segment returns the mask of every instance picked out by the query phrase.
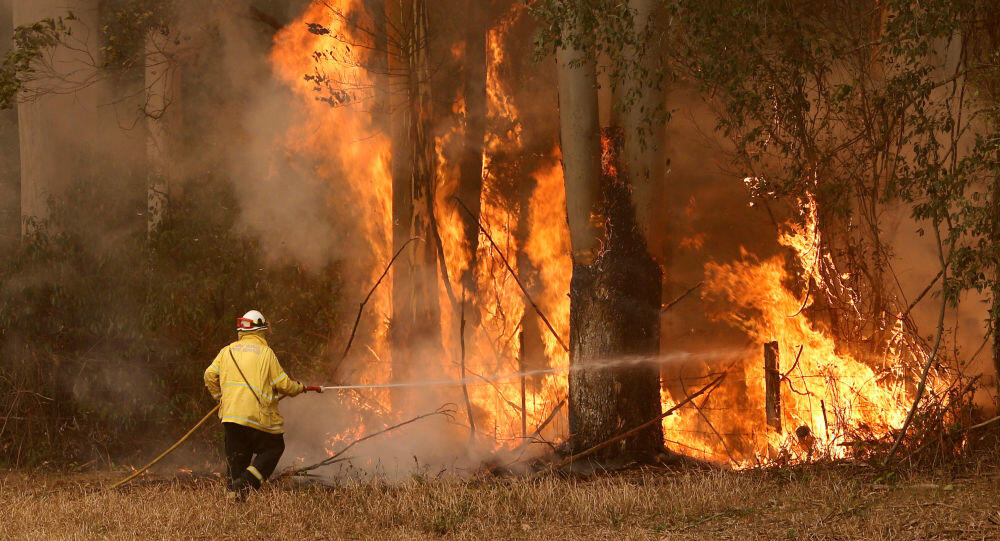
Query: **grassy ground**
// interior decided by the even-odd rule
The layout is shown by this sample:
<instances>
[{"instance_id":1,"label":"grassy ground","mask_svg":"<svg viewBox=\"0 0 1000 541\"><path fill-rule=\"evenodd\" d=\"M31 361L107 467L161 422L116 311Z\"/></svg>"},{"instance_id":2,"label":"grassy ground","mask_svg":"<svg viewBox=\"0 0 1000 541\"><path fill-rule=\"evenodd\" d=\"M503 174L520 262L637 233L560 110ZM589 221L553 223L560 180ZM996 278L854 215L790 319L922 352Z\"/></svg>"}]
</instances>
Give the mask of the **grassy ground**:
<instances>
[{"instance_id":1,"label":"grassy ground","mask_svg":"<svg viewBox=\"0 0 1000 541\"><path fill-rule=\"evenodd\" d=\"M951 475L938 473L900 480L856 467L810 466L789 470L680 473L653 471L581 481L549 477L536 480L488 479L469 481L417 478L398 484L370 483L335 487L303 486L280 480L240 504L225 501L220 481L209 478L145 479L134 486L112 493L101 489L119 476L114 473L69 475L8 473L0 477L0 537L39 539L257 539L371 538L388 539L445 538L564 539L1000 539L1000 478L994 473Z\"/></svg>"}]
</instances>

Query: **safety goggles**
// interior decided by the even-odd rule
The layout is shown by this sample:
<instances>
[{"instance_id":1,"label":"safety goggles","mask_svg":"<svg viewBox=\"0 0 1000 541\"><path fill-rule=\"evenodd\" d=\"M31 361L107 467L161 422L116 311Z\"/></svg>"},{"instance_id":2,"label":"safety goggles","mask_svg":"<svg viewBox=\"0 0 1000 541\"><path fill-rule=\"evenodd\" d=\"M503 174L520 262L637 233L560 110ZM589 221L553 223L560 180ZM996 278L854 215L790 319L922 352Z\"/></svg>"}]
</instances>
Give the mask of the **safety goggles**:
<instances>
[{"instance_id":1,"label":"safety goggles","mask_svg":"<svg viewBox=\"0 0 1000 541\"><path fill-rule=\"evenodd\" d=\"M237 318L237 330L255 330L260 329L267 328L267 324L262 320L255 321L247 318L239 317L241 318Z\"/></svg>"}]
</instances>

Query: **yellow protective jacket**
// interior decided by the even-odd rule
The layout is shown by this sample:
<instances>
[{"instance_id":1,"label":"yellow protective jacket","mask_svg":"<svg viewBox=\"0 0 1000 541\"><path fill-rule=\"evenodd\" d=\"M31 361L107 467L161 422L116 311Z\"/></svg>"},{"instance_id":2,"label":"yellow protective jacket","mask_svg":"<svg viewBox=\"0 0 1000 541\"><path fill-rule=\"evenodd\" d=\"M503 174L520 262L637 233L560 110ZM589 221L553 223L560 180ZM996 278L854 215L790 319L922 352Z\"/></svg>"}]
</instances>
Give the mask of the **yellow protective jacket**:
<instances>
[{"instance_id":1,"label":"yellow protective jacket","mask_svg":"<svg viewBox=\"0 0 1000 541\"><path fill-rule=\"evenodd\" d=\"M304 391L303 385L287 376L263 336L263 331L240 332L239 339L222 349L204 373L205 385L213 397L221 400L219 415L223 422L230 422L273 433L283 433L283 419L277 407L279 394L294 396Z\"/></svg>"}]
</instances>

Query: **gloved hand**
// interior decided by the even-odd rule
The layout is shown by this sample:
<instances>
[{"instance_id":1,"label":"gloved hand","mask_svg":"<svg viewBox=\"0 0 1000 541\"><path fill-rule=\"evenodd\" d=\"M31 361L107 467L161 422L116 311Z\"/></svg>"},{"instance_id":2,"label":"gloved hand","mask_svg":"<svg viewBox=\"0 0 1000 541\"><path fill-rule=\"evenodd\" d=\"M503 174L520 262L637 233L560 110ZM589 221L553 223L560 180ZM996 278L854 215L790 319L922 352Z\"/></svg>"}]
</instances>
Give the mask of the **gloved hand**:
<instances>
[{"instance_id":1,"label":"gloved hand","mask_svg":"<svg viewBox=\"0 0 1000 541\"><path fill-rule=\"evenodd\" d=\"M310 392L310 391L314 392L321 393L323 392L323 388L320 386L306 386L305 391L306 392Z\"/></svg>"}]
</instances>

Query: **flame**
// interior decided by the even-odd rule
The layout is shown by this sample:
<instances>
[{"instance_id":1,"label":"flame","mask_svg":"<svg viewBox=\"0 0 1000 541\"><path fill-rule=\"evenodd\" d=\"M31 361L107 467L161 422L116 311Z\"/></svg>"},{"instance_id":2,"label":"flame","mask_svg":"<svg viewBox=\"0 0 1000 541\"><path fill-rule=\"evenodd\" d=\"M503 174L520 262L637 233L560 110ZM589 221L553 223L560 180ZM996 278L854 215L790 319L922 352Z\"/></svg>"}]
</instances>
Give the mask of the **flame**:
<instances>
[{"instance_id":1,"label":"flame","mask_svg":"<svg viewBox=\"0 0 1000 541\"><path fill-rule=\"evenodd\" d=\"M710 411L684 410L664 421L665 438L698 450L708 459L733 462L737 466L748 466L775 456L776 449L788 457L802 459L818 453L837 458L846 456L851 437L857 434L885 435L902 425L911 401L902 372L907 360L898 346L905 342L902 321L897 321L888 336L885 358L864 359L853 356L824 329L811 322L802 309L812 303L791 291L786 284L793 282L806 284L823 294L830 293L819 271L820 259L832 266L832 260L821 254L814 200L802 201L803 224L790 224L778 241L792 250L801 274L790 273L781 255L762 260L744 251L736 263L707 263L704 298L717 306L711 316L743 331L755 344L778 341L781 375L780 403L783 432L779 434L765 425L765 392L762 349L754 348L732 367L737 383L730 383L713 394ZM664 390L664 404L677 403L677 398ZM844 297L854 299L854 291L844 290ZM876 366L887 366L886 370L876 371ZM931 387L941 383L932 379Z\"/></svg>"},{"instance_id":2,"label":"flame","mask_svg":"<svg viewBox=\"0 0 1000 541\"><path fill-rule=\"evenodd\" d=\"M374 83L357 52L350 44L359 42L358 30L347 23L350 15L361 9L357 0L341 0L337 2L313 1L295 21L276 33L270 59L274 75L294 92L301 115L298 120L281 138L279 143L286 155L298 158L295 163L307 162L308 174L330 186L332 216L344 215L338 225L359 244L365 243L369 255L356 262L350 258L344 263L357 265L348 275L356 274L357 288L366 288L376 280L391 255L391 201L390 144L388 136L375 129L370 111ZM377 383L387 380L389 365L379 361L386 356L387 324L370 324L370 345L365 349L375 361L360 362L352 367L351 380L360 383ZM390 312L388 288L380 288L370 302L372 312L383 319ZM320 100L324 95L316 91L323 81L330 81L340 99L334 103ZM311 32L310 28L328 28L328 34Z\"/></svg>"},{"instance_id":3,"label":"flame","mask_svg":"<svg viewBox=\"0 0 1000 541\"><path fill-rule=\"evenodd\" d=\"M486 375L519 371L520 344L518 339L522 317L537 317L526 304L523 292L507 268L519 269L519 259L526 258L538 271L535 302L563 335L568 335L569 303L566 296L571 272L568 242L568 228L563 213L565 196L558 156L545 162L531 177L535 180L535 187L525 208L513 207L499 195L510 178L498 157L522 153L522 126L519 113L501 76L506 60L503 47L505 37L522 12L522 6L516 3L487 35L487 61L486 78L488 131L484 141L481 213L480 221L485 231L479 233L474 272L480 323L468 334L466 348L467 376ZM521 381L511 381L467 386L478 430L491 435L498 447L517 445L521 433ZM454 166L443 164L437 169L440 176L437 212L449 275L453 280L469 267L469 248L461 234L462 228L457 211L444 203L455 189L458 172ZM565 375L540 376L524 387L524 417L529 431L543 421L568 391ZM542 337L548 367L566 366L569 357L550 333ZM528 213L528 230L517 233L519 213ZM453 310L448 310L445 328L458 328L458 323ZM446 145L447 139L465 131L462 126L443 136L438 148ZM464 102L458 99L455 112L465 113ZM446 344L455 340L454 333L446 333ZM451 365L458 366L456 355L451 353ZM522 283L530 278L522 275Z\"/></svg>"},{"instance_id":4,"label":"flame","mask_svg":"<svg viewBox=\"0 0 1000 541\"><path fill-rule=\"evenodd\" d=\"M857 358L823 327L811 321L805 309L820 295L846 299L853 308L858 295L843 284L849 273L820 271L836 268L830 255L822 253L814 200L802 201L802 219L790 225L778 240L795 256L792 270L781 255L762 260L744 251L737 262L707 264L703 299L713 307L710 317L740 330L756 347L734 360L725 384L692 408L683 408L662 422L668 448L743 467L764 460L776 450L798 458L820 453L839 458L848 451L840 445L860 430L885 434L901 424L909 403L903 368L908 351L901 321L891 322L883 359ZM460 170L450 150L465 137L467 109L458 88L453 96L435 96L438 103L452 100L452 123L437 127L434 212L447 279L439 274L443 359L439 370L452 378L461 376L460 327L463 315L452 301L461 299L464 273L471 272L475 283L472 313L465 313L465 375L474 377L516 372L523 354L518 338L523 323L538 319L508 267L534 269L519 278L560 336L569 337L569 284L572 270L559 149L538 160L536 170L511 173L506 157L523 154L523 123L506 80L504 43L524 8L516 2L487 35L487 131L484 140L480 219L483 228L474 254L466 238L461 212L451 199L459 189ZM354 243L370 245L370 257L348 262L356 266L359 291L375 281L392 253L390 138L376 128L366 105L372 100L373 79L364 68L366 47L350 47L370 38L345 21L364 20L363 6L356 0L315 0L297 20L276 35L271 58L275 76L293 91L302 118L279 139L280 146L337 194L330 211L335 213L350 201L349 223L341 224ZM478 433L498 448L520 444L522 414L529 433L537 428L568 393L566 373L535 376L522 388L518 380L469 384L467 388ZM368 345L354 349L370 359L356 362L341 376L358 383L385 383L390 377L385 321L390 313L389 287L381 287L369 305ZM762 342L780 343L782 434L765 426ZM540 325L545 366L567 367L569 355L544 325ZM532 178L535 188L516 203L503 196L511 182ZM327 437L328 453L363 434L366 424ZM354 397L354 406L384 418L393 415L384 394L372 405ZM685 398L677 385L665 385L661 394L665 409ZM686 250L702 250L708 236L694 232L681 243ZM565 422L556 422L547 429L550 439L566 438ZM463 44L448 48L456 60L466 53ZM688 378L683 389L690 393L702 379ZM317 89L334 89L327 101L318 100ZM750 176L744 181L753 189L764 182ZM830 285L823 276L838 276L842 282ZM808 434L795 434L799 427L808 427ZM446 284L458 299L448 298Z\"/></svg>"}]
</instances>

